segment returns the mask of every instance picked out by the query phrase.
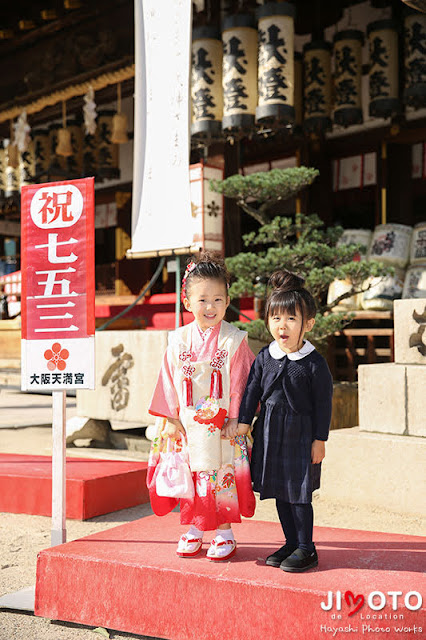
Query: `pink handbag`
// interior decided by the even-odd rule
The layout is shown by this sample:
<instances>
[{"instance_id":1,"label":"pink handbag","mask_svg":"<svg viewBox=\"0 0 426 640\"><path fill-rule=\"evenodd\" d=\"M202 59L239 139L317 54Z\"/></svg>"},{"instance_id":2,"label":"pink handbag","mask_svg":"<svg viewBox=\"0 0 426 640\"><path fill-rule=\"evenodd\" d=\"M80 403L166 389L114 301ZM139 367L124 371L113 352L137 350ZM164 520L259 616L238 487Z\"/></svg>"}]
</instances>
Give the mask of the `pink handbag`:
<instances>
[{"instance_id":1,"label":"pink handbag","mask_svg":"<svg viewBox=\"0 0 426 640\"><path fill-rule=\"evenodd\" d=\"M157 495L166 497L192 499L195 495L194 484L191 471L189 467L186 440L182 437L182 449L180 452L176 451L175 446L171 450L171 438L168 438L167 446L167 450L161 453L155 476L155 485Z\"/></svg>"}]
</instances>

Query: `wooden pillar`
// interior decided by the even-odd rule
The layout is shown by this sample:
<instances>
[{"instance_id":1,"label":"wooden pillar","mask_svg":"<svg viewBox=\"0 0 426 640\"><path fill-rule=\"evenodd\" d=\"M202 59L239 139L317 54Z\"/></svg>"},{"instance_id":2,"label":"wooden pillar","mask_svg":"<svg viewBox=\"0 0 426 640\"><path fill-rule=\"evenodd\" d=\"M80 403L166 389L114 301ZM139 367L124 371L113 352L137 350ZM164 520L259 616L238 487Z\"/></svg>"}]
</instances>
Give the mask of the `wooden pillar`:
<instances>
[{"instance_id":1,"label":"wooden pillar","mask_svg":"<svg viewBox=\"0 0 426 640\"><path fill-rule=\"evenodd\" d=\"M308 191L309 214L317 213L327 227L333 223L332 200L333 193L332 172L332 165L327 148L325 139L313 138L311 142L309 151L308 166L313 167L319 170L320 174L309 188Z\"/></svg>"},{"instance_id":2,"label":"wooden pillar","mask_svg":"<svg viewBox=\"0 0 426 640\"><path fill-rule=\"evenodd\" d=\"M241 235L241 211L234 199L224 198L224 226L225 248L225 256L232 256L240 252L242 248ZM224 176L225 178L238 173L240 166L240 143L236 139L233 144L226 142L225 145L224 157L225 161Z\"/></svg>"},{"instance_id":3,"label":"wooden pillar","mask_svg":"<svg viewBox=\"0 0 426 640\"><path fill-rule=\"evenodd\" d=\"M413 224L412 172L412 149L410 144L388 144L387 170L387 201L388 221L398 223L410 225Z\"/></svg>"}]
</instances>

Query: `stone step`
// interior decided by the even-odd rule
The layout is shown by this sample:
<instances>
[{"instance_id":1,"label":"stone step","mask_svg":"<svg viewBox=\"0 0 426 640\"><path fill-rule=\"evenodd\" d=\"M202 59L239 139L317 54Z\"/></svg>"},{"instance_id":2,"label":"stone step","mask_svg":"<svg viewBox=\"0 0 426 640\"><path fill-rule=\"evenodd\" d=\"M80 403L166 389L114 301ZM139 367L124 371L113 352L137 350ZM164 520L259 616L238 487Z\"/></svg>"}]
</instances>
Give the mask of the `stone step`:
<instances>
[{"instance_id":1,"label":"stone step","mask_svg":"<svg viewBox=\"0 0 426 640\"><path fill-rule=\"evenodd\" d=\"M358 427L331 431L326 447L326 456L322 464L321 495L327 499L354 505L359 504L386 509L396 512L424 516L424 497L426 493L426 476L425 471L426 449L426 438L414 436L393 435L363 431Z\"/></svg>"}]
</instances>

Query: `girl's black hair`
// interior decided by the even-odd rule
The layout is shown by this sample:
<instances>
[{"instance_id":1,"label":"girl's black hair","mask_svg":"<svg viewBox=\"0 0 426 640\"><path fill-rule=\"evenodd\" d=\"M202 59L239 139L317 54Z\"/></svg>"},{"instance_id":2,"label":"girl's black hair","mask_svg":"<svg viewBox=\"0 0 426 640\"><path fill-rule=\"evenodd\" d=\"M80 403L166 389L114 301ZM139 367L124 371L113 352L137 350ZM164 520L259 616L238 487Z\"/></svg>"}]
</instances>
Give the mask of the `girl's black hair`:
<instances>
[{"instance_id":1,"label":"girl's black hair","mask_svg":"<svg viewBox=\"0 0 426 640\"><path fill-rule=\"evenodd\" d=\"M185 286L185 295L188 297L191 284L195 279L213 279L222 281L227 292L229 285L230 275L225 265L224 259L218 254L206 251L201 253L196 257L194 258L195 266L189 273L186 279Z\"/></svg>"},{"instance_id":2,"label":"girl's black hair","mask_svg":"<svg viewBox=\"0 0 426 640\"><path fill-rule=\"evenodd\" d=\"M280 315L284 312L294 316L298 310L302 317L302 327L304 327L306 321L316 316L316 306L315 301L312 295L304 286L305 281L303 277L297 275L285 270L275 272L270 278L268 284L272 289L267 299L265 307L265 314L264 318L267 328L269 323L269 318L277 314Z\"/></svg>"}]
</instances>

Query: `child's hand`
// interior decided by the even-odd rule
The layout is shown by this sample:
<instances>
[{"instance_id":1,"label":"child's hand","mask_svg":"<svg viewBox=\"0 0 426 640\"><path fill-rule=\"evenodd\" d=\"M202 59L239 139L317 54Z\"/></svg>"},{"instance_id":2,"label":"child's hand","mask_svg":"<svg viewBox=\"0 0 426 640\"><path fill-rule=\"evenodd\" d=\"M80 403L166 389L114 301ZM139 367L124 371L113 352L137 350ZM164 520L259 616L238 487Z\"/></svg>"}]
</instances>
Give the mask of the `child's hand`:
<instances>
[{"instance_id":1,"label":"child's hand","mask_svg":"<svg viewBox=\"0 0 426 640\"><path fill-rule=\"evenodd\" d=\"M174 419L168 418L167 424L165 430L168 436L177 439L186 436L186 432L182 424L178 419Z\"/></svg>"},{"instance_id":2,"label":"child's hand","mask_svg":"<svg viewBox=\"0 0 426 640\"><path fill-rule=\"evenodd\" d=\"M250 430L250 425L248 424L242 423L238 423L237 431L237 435L239 436L243 436L247 434Z\"/></svg>"},{"instance_id":3,"label":"child's hand","mask_svg":"<svg viewBox=\"0 0 426 640\"><path fill-rule=\"evenodd\" d=\"M222 428L221 437L224 438L231 439L235 437L237 435L238 421L237 419L229 419Z\"/></svg>"},{"instance_id":4,"label":"child's hand","mask_svg":"<svg viewBox=\"0 0 426 640\"><path fill-rule=\"evenodd\" d=\"M314 440L312 444L311 451L311 459L313 464L317 464L321 462L325 456L325 442L320 440Z\"/></svg>"}]
</instances>

